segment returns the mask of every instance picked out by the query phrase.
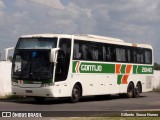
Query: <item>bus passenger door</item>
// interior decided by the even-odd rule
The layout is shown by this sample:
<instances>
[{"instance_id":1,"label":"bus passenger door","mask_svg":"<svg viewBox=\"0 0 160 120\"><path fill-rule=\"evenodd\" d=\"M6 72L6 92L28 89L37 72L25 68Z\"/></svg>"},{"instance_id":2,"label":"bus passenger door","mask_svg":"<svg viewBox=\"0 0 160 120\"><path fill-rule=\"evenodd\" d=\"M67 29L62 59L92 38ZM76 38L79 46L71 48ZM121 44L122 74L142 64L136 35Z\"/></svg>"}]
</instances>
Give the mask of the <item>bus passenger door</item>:
<instances>
[{"instance_id":1,"label":"bus passenger door","mask_svg":"<svg viewBox=\"0 0 160 120\"><path fill-rule=\"evenodd\" d=\"M58 52L57 61L55 73L55 82L60 82L58 83L59 89L60 92L61 90L60 94L64 96L69 93L68 92L68 90L67 92L69 86L67 84L65 81L67 80L68 76L70 62L71 48L71 41L70 39L62 38L61 40L60 38L59 46L60 50Z\"/></svg>"},{"instance_id":2,"label":"bus passenger door","mask_svg":"<svg viewBox=\"0 0 160 120\"><path fill-rule=\"evenodd\" d=\"M69 68L70 63L71 47L71 40L69 39L60 39L59 45L60 51L58 53L57 59L57 63L55 75L55 82L60 81L65 81L67 79Z\"/></svg>"}]
</instances>

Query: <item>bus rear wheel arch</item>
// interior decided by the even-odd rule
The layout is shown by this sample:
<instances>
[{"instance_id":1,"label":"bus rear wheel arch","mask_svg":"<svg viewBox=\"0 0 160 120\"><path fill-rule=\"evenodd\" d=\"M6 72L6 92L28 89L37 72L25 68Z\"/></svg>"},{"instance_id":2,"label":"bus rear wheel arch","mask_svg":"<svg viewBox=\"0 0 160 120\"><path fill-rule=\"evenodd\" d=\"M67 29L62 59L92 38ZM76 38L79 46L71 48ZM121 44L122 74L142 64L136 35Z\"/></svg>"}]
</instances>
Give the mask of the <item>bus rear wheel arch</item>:
<instances>
[{"instance_id":1,"label":"bus rear wheel arch","mask_svg":"<svg viewBox=\"0 0 160 120\"><path fill-rule=\"evenodd\" d=\"M70 100L71 100L72 103L77 103L82 95L82 87L80 83L76 83L73 87Z\"/></svg>"}]
</instances>

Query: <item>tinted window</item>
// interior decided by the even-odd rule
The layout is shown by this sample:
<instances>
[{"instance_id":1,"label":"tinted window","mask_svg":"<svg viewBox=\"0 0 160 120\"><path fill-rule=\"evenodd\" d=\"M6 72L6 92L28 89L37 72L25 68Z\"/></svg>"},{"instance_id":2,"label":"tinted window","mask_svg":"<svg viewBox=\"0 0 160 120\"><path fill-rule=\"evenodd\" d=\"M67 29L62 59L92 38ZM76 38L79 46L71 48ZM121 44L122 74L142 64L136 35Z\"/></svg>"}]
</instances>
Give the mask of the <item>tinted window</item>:
<instances>
[{"instance_id":1,"label":"tinted window","mask_svg":"<svg viewBox=\"0 0 160 120\"><path fill-rule=\"evenodd\" d=\"M73 59L78 60L98 61L113 62L133 63L144 64L151 64L152 62L152 54L151 50L147 49L140 48L136 47L128 46L118 45L103 43L92 42L86 41L75 40L74 47L73 55Z\"/></svg>"},{"instance_id":2,"label":"tinted window","mask_svg":"<svg viewBox=\"0 0 160 120\"><path fill-rule=\"evenodd\" d=\"M144 54L145 56L145 63L147 64L151 64L152 62L152 51L150 50L145 50Z\"/></svg>"},{"instance_id":3,"label":"tinted window","mask_svg":"<svg viewBox=\"0 0 160 120\"><path fill-rule=\"evenodd\" d=\"M56 47L57 45L57 38L20 38L19 40L16 48L19 49L51 49Z\"/></svg>"},{"instance_id":4,"label":"tinted window","mask_svg":"<svg viewBox=\"0 0 160 120\"><path fill-rule=\"evenodd\" d=\"M137 63L144 63L144 58L143 49L139 48L141 49L137 49L137 56L136 54L137 59Z\"/></svg>"},{"instance_id":5,"label":"tinted window","mask_svg":"<svg viewBox=\"0 0 160 120\"><path fill-rule=\"evenodd\" d=\"M125 49L121 48L116 48L116 61L121 62L126 62Z\"/></svg>"},{"instance_id":6,"label":"tinted window","mask_svg":"<svg viewBox=\"0 0 160 120\"><path fill-rule=\"evenodd\" d=\"M130 49L127 49L126 52L126 58L127 62L131 62L131 53Z\"/></svg>"},{"instance_id":7,"label":"tinted window","mask_svg":"<svg viewBox=\"0 0 160 120\"><path fill-rule=\"evenodd\" d=\"M102 47L103 59L103 61L110 61L111 59L110 51L110 47L107 45L106 45Z\"/></svg>"}]
</instances>

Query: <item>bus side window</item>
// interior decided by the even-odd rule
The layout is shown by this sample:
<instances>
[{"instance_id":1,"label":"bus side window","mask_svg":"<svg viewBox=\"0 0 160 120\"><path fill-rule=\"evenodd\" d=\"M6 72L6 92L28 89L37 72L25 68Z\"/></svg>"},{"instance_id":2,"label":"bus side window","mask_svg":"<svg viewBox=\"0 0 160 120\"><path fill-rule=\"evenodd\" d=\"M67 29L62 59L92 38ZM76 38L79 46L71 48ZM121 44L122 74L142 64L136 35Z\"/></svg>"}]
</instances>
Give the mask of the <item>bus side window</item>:
<instances>
[{"instance_id":1,"label":"bus side window","mask_svg":"<svg viewBox=\"0 0 160 120\"><path fill-rule=\"evenodd\" d=\"M138 50L137 48L137 63L143 63L144 61L143 50L139 48Z\"/></svg>"},{"instance_id":2,"label":"bus side window","mask_svg":"<svg viewBox=\"0 0 160 120\"><path fill-rule=\"evenodd\" d=\"M152 64L152 51L150 50L145 50L144 54L145 56L145 63L148 64Z\"/></svg>"},{"instance_id":3,"label":"bus side window","mask_svg":"<svg viewBox=\"0 0 160 120\"><path fill-rule=\"evenodd\" d=\"M98 45L97 45L93 43L91 43L90 46L90 50L91 60L94 60L98 61L99 59L99 49Z\"/></svg>"},{"instance_id":4,"label":"bus side window","mask_svg":"<svg viewBox=\"0 0 160 120\"><path fill-rule=\"evenodd\" d=\"M99 55L98 53L98 59L99 61L103 61L103 49L102 44L99 44L98 47L98 51Z\"/></svg>"},{"instance_id":5,"label":"bus side window","mask_svg":"<svg viewBox=\"0 0 160 120\"><path fill-rule=\"evenodd\" d=\"M110 48L110 53L111 61L115 62L116 60L116 50L114 46L112 45Z\"/></svg>"},{"instance_id":6,"label":"bus side window","mask_svg":"<svg viewBox=\"0 0 160 120\"><path fill-rule=\"evenodd\" d=\"M132 49L131 54L131 59L133 63L136 63L137 61L137 54L135 49L136 48Z\"/></svg>"},{"instance_id":7,"label":"bus side window","mask_svg":"<svg viewBox=\"0 0 160 120\"><path fill-rule=\"evenodd\" d=\"M103 61L106 61L107 59L107 55L105 46L102 47L103 55Z\"/></svg>"},{"instance_id":8,"label":"bus side window","mask_svg":"<svg viewBox=\"0 0 160 120\"><path fill-rule=\"evenodd\" d=\"M111 59L110 51L110 47L106 46L104 46L102 47L103 55L103 61L110 61Z\"/></svg>"},{"instance_id":9,"label":"bus side window","mask_svg":"<svg viewBox=\"0 0 160 120\"><path fill-rule=\"evenodd\" d=\"M116 50L116 61L119 62L126 62L125 50L126 49L117 47Z\"/></svg>"},{"instance_id":10,"label":"bus side window","mask_svg":"<svg viewBox=\"0 0 160 120\"><path fill-rule=\"evenodd\" d=\"M81 60L82 54L80 51L80 44L78 43L74 43L74 48L73 55L73 59L79 60L80 58Z\"/></svg>"},{"instance_id":11,"label":"bus side window","mask_svg":"<svg viewBox=\"0 0 160 120\"><path fill-rule=\"evenodd\" d=\"M130 63L131 61L131 53L130 49L126 49L126 61Z\"/></svg>"},{"instance_id":12,"label":"bus side window","mask_svg":"<svg viewBox=\"0 0 160 120\"><path fill-rule=\"evenodd\" d=\"M83 43L82 46L82 58L83 60L87 60L88 49L87 45Z\"/></svg>"}]
</instances>

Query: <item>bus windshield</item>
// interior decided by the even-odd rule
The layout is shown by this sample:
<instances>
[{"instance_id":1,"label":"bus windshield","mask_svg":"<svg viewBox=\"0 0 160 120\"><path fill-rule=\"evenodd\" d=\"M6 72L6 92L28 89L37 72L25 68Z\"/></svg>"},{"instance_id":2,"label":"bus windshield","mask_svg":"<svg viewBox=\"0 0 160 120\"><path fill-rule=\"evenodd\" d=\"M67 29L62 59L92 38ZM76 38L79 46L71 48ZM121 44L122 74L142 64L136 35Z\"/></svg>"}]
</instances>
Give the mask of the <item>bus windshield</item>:
<instances>
[{"instance_id":1,"label":"bus windshield","mask_svg":"<svg viewBox=\"0 0 160 120\"><path fill-rule=\"evenodd\" d=\"M36 38L30 39L32 38L26 39L20 39L15 50L15 53L13 58L12 71L12 77L20 79L40 80L51 79L52 79L53 73L53 63L50 62L50 55L51 49L56 47L57 41L57 39L53 38L39 38L41 39Z\"/></svg>"},{"instance_id":2,"label":"bus windshield","mask_svg":"<svg viewBox=\"0 0 160 120\"><path fill-rule=\"evenodd\" d=\"M56 47L57 39L58 38L20 38L19 40L16 48L19 49L51 49Z\"/></svg>"}]
</instances>

